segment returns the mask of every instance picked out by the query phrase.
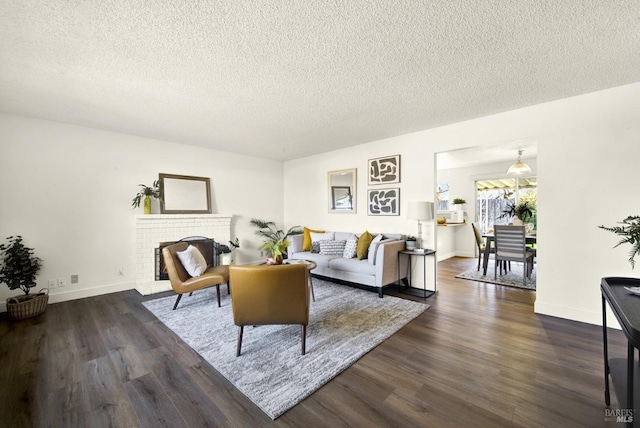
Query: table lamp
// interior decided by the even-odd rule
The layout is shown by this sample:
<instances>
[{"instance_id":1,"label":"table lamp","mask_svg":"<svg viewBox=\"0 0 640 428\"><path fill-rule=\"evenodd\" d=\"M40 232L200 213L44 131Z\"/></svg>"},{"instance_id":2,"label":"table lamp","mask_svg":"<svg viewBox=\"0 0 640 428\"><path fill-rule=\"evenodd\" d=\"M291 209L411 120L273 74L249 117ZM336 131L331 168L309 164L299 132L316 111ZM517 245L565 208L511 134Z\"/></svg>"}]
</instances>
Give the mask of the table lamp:
<instances>
[{"instance_id":1,"label":"table lamp","mask_svg":"<svg viewBox=\"0 0 640 428\"><path fill-rule=\"evenodd\" d=\"M408 209L407 218L411 220L418 220L418 226L417 249L422 249L422 222L434 219L433 218L433 203L420 201L418 202L409 202Z\"/></svg>"}]
</instances>

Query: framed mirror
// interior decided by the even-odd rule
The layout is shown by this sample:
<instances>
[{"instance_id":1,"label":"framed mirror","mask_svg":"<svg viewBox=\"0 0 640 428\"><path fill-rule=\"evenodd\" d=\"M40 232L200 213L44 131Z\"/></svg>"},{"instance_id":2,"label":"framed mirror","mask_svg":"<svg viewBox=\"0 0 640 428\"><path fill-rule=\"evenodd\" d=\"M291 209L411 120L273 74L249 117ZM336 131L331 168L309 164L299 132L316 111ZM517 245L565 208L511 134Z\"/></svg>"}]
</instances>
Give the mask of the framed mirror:
<instances>
[{"instance_id":1,"label":"framed mirror","mask_svg":"<svg viewBox=\"0 0 640 428\"><path fill-rule=\"evenodd\" d=\"M332 171L328 172L328 200L329 213L343 213L356 214L356 168L350 169Z\"/></svg>"},{"instance_id":2,"label":"framed mirror","mask_svg":"<svg viewBox=\"0 0 640 428\"><path fill-rule=\"evenodd\" d=\"M159 173L159 179L162 198L160 201L161 214L208 214L212 213L211 206L210 178L206 177L201 177L167 174Z\"/></svg>"}]
</instances>

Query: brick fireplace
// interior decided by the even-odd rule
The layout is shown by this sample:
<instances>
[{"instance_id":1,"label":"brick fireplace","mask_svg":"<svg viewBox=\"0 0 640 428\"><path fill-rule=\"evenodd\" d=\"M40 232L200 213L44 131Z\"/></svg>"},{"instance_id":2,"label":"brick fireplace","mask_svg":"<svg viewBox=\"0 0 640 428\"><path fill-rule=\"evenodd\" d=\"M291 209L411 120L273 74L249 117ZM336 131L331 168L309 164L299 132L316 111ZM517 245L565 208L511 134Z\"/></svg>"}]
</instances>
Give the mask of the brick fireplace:
<instances>
[{"instance_id":1,"label":"brick fireplace","mask_svg":"<svg viewBox=\"0 0 640 428\"><path fill-rule=\"evenodd\" d=\"M171 286L168 280L155 281L155 250L161 242L176 241L189 236L202 236L211 238L220 243L227 243L231 238L231 216L218 214L153 214L151 215L137 215L135 221L135 279L136 289L140 294L145 295L171 290Z\"/></svg>"}]
</instances>

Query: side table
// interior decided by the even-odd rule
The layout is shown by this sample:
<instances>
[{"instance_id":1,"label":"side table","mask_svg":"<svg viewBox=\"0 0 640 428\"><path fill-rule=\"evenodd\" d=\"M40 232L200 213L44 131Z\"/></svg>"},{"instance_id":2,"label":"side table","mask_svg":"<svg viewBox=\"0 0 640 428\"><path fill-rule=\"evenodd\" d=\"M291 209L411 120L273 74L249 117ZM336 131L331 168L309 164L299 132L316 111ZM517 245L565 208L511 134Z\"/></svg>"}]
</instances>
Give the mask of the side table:
<instances>
[{"instance_id":1,"label":"side table","mask_svg":"<svg viewBox=\"0 0 640 428\"><path fill-rule=\"evenodd\" d=\"M424 251L404 250L398 252L398 282L400 282L400 272L399 268L400 264L400 258L403 254L409 257L409 270L408 279L409 285L400 292L408 292L411 290L412 278L412 268L411 257L422 257L423 263L423 298L429 297L437 292L437 287L436 282L437 278L436 265L437 262L435 257L436 251L425 249ZM433 256L434 262L434 290L427 290L427 274L426 257L428 256Z\"/></svg>"}]
</instances>

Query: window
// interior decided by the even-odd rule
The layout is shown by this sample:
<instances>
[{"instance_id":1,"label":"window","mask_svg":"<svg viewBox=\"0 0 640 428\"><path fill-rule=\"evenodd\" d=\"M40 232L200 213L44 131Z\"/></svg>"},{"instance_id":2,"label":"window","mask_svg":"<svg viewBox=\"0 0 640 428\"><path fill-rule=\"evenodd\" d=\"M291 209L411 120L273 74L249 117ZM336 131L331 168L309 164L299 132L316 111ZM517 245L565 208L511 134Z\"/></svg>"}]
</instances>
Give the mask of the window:
<instances>
[{"instance_id":1,"label":"window","mask_svg":"<svg viewBox=\"0 0 640 428\"><path fill-rule=\"evenodd\" d=\"M482 233L486 233L492 229L495 224L508 224L512 222L513 217L505 213L511 206L523 201L528 201L532 208L533 215L529 222L534 223L534 229L537 228L537 182L536 177L514 178L509 177L496 179L482 180L476 182L476 214L478 225Z\"/></svg>"},{"instance_id":2,"label":"window","mask_svg":"<svg viewBox=\"0 0 640 428\"><path fill-rule=\"evenodd\" d=\"M438 211L449 210L449 183L438 183L437 192L437 203L436 212Z\"/></svg>"}]
</instances>

